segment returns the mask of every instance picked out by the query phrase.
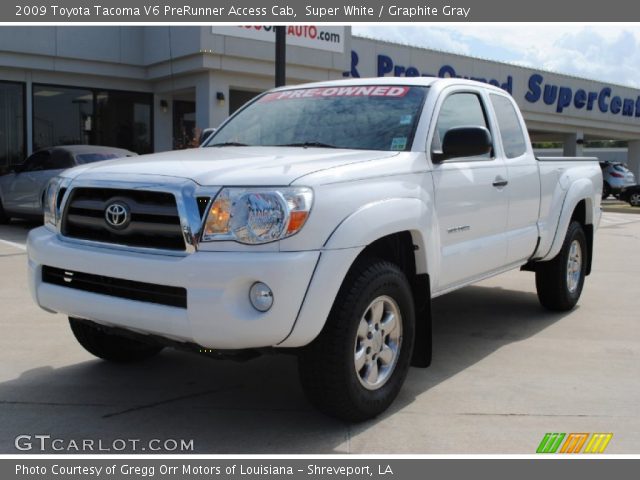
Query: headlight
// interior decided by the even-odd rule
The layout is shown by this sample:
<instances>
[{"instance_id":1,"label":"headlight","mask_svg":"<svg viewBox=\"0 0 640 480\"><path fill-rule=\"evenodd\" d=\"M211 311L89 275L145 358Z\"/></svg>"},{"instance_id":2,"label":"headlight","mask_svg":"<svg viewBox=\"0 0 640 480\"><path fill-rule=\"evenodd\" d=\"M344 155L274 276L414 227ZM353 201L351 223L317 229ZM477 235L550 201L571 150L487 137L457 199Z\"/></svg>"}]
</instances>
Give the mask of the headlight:
<instances>
[{"instance_id":1,"label":"headlight","mask_svg":"<svg viewBox=\"0 0 640 480\"><path fill-rule=\"evenodd\" d=\"M223 188L215 198L209 209L202 236L202 241L231 240L246 244L261 244L285 238L298 232L305 223L311 209L313 194L309 187L292 188L263 189L257 188Z\"/></svg>"},{"instance_id":2,"label":"headlight","mask_svg":"<svg viewBox=\"0 0 640 480\"><path fill-rule=\"evenodd\" d=\"M60 177L54 177L49 182L45 191L43 208L44 212L44 224L56 226L58 219L58 204L57 199L61 184L63 179Z\"/></svg>"}]
</instances>

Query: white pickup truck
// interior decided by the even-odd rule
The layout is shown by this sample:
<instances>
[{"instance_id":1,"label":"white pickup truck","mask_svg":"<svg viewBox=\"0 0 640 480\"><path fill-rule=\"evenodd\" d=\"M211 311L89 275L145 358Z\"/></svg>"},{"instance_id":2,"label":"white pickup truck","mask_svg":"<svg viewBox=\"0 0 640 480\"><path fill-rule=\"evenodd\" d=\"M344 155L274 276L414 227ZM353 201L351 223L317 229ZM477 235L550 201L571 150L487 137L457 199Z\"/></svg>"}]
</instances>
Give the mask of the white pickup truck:
<instances>
[{"instance_id":1,"label":"white pickup truck","mask_svg":"<svg viewBox=\"0 0 640 480\"><path fill-rule=\"evenodd\" d=\"M310 401L327 414L354 421L370 418L385 410L400 391L410 365L428 366L431 358L430 299L516 267L534 272L540 302L550 310L569 310L577 303L591 267L594 233L600 220L601 170L596 159L534 157L525 124L513 99L500 89L473 81L425 78L382 78L333 81L276 89L258 97L229 118L201 148L103 162L67 170L51 182L46 194L45 225L32 231L28 239L30 286L35 301L45 310L69 315L72 333L86 350L103 359L119 362L141 360L171 346L223 357L244 357L248 352L291 351L298 355L302 383Z\"/></svg>"}]
</instances>

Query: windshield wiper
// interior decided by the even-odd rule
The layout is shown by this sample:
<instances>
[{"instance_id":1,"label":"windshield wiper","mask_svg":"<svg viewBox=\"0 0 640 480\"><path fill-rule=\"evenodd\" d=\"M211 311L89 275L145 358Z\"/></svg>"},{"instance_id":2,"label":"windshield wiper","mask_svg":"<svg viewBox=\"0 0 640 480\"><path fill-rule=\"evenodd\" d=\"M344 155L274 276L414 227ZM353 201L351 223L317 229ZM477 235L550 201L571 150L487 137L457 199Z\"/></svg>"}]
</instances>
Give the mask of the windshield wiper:
<instances>
[{"instance_id":1,"label":"windshield wiper","mask_svg":"<svg viewBox=\"0 0 640 480\"><path fill-rule=\"evenodd\" d=\"M328 144L327 143L312 141L314 142L305 142L285 144L274 145L276 146L297 147L301 147L308 148L310 147L315 148L341 148L334 145Z\"/></svg>"},{"instance_id":2,"label":"windshield wiper","mask_svg":"<svg viewBox=\"0 0 640 480\"><path fill-rule=\"evenodd\" d=\"M207 145L207 147L217 147L236 146L249 146L248 144L237 142L221 142L223 143L218 143L210 145Z\"/></svg>"}]
</instances>

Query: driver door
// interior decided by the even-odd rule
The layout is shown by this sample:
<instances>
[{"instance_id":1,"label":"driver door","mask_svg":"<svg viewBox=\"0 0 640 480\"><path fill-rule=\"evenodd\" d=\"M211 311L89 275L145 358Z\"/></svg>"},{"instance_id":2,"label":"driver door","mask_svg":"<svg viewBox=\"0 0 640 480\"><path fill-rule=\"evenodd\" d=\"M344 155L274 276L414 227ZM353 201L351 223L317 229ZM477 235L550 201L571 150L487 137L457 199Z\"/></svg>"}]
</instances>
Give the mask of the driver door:
<instances>
[{"instance_id":1,"label":"driver door","mask_svg":"<svg viewBox=\"0 0 640 480\"><path fill-rule=\"evenodd\" d=\"M440 240L441 260L436 290L446 290L473 280L505 266L507 246L506 231L508 213L507 170L504 159L497 156L495 147L491 153L476 157L453 158L433 163L433 176L436 214ZM470 87L445 89L436 105L436 120L430 146L431 158L436 158L433 154L441 151L441 142L448 130L456 127L480 126L489 129L495 144L496 129L487 113L485 93L481 90Z\"/></svg>"}]
</instances>

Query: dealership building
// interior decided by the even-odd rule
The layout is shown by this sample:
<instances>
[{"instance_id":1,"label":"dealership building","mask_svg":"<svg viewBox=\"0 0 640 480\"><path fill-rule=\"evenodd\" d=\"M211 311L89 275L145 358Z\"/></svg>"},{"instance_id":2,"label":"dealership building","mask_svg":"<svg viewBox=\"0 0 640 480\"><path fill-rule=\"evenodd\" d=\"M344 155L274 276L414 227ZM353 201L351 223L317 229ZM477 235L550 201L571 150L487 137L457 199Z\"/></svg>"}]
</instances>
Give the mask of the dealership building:
<instances>
[{"instance_id":1,"label":"dealership building","mask_svg":"<svg viewBox=\"0 0 640 480\"><path fill-rule=\"evenodd\" d=\"M85 143L116 146L143 153L181 148L191 145L198 129L216 126L248 100L274 85L274 33L271 27L207 26L32 26L0 27L0 169L23 161L33 151L52 145ZM471 78L497 85L510 92L520 106L533 140L563 142L565 155L581 155L584 140L622 140L628 142L627 158L630 167L640 179L640 90L493 61L353 36L349 27L317 25L287 27L287 84L352 77L397 76L430 76Z\"/></svg>"}]
</instances>

